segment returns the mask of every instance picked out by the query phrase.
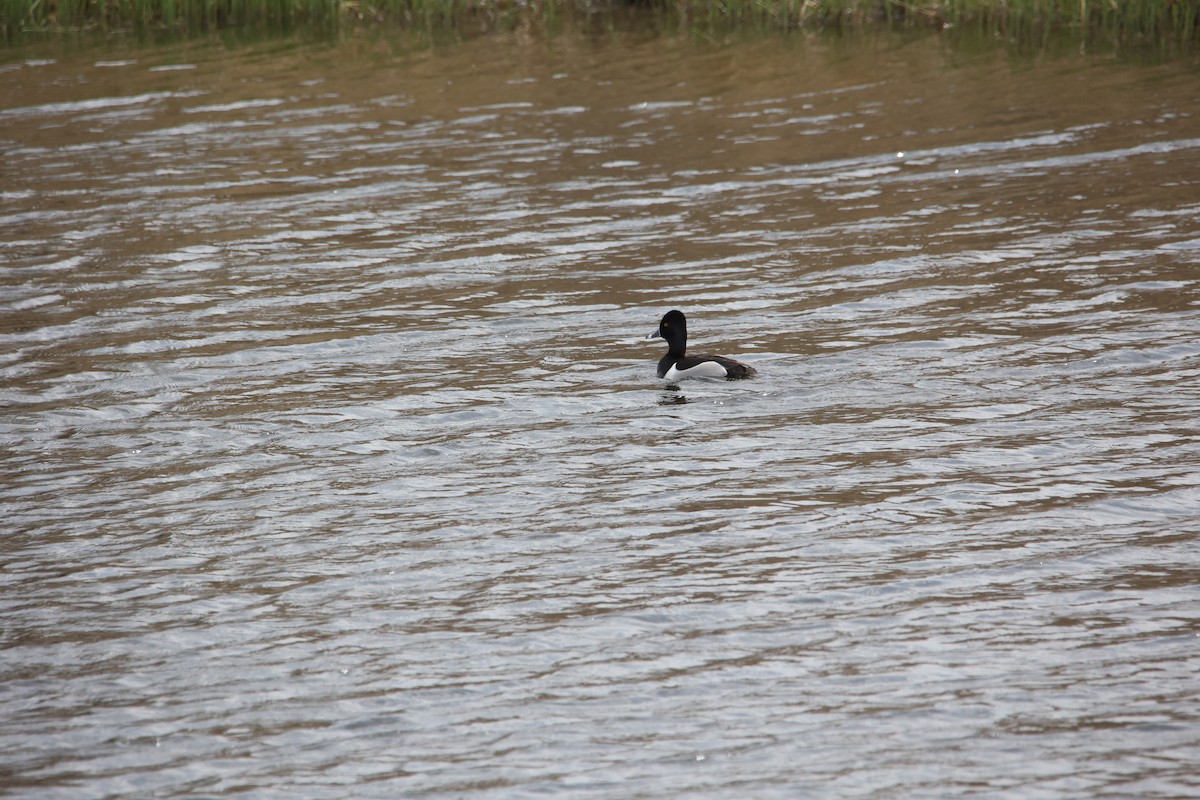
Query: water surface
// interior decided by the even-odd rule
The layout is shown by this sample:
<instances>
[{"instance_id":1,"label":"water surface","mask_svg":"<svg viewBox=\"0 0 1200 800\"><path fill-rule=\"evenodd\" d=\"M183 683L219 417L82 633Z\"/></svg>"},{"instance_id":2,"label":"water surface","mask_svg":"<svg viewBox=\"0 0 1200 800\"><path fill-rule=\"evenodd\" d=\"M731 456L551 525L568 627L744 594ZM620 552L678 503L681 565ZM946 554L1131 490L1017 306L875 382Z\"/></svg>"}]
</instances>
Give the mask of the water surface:
<instances>
[{"instance_id":1,"label":"water surface","mask_svg":"<svg viewBox=\"0 0 1200 800\"><path fill-rule=\"evenodd\" d=\"M1200 556L1200 121L1200 83L1187 66L1139 66L1086 57L1019 61L956 50L941 39L770 40L719 46L630 33L544 37L523 31L412 53L379 38L223 50L211 47L21 60L0 67L1 499L7 522L0 543L0 793L33 797L929 797L1178 797L1200 793ZM687 311L694 346L747 360L759 379L664 386L653 374L662 343L642 341L667 309Z\"/></svg>"}]
</instances>

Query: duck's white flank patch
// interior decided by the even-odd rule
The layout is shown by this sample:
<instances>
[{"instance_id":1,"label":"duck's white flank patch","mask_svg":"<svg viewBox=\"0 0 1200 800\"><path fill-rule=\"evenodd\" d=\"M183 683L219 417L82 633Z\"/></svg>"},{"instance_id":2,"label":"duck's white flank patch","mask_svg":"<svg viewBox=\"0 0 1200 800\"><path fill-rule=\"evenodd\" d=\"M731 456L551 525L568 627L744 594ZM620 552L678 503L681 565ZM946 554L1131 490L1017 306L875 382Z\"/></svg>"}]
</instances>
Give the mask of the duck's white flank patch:
<instances>
[{"instance_id":1,"label":"duck's white flank patch","mask_svg":"<svg viewBox=\"0 0 1200 800\"><path fill-rule=\"evenodd\" d=\"M666 381L673 381L694 378L726 378L728 374L724 367L715 361L706 361L684 370L678 370L675 365L671 366L663 377Z\"/></svg>"}]
</instances>

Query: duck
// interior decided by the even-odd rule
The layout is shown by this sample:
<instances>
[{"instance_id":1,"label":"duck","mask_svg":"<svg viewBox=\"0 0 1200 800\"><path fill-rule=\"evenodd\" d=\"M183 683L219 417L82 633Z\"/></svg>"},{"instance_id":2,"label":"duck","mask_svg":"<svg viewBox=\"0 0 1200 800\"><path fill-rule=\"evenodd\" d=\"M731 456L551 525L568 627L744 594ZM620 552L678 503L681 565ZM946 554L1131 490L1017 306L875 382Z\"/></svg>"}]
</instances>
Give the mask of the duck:
<instances>
[{"instance_id":1,"label":"duck","mask_svg":"<svg viewBox=\"0 0 1200 800\"><path fill-rule=\"evenodd\" d=\"M732 380L748 378L757 375L756 370L748 365L727 357L712 355L686 355L687 330L685 314L678 310L671 310L662 317L657 330L648 335L647 339L663 338L668 344L668 351L657 364L657 376L670 382L693 378L714 378Z\"/></svg>"}]
</instances>

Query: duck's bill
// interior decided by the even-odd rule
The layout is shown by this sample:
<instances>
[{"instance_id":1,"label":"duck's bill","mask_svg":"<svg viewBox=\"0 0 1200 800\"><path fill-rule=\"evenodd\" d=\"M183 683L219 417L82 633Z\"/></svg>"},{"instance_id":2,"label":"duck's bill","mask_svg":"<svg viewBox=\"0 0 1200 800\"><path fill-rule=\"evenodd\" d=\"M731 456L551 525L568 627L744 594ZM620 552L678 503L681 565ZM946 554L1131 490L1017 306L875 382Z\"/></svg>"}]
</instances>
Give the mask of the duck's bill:
<instances>
[{"instance_id":1,"label":"duck's bill","mask_svg":"<svg viewBox=\"0 0 1200 800\"><path fill-rule=\"evenodd\" d=\"M662 338L660 331L656 329L656 330L649 334L645 338L646 340L650 340L658 338Z\"/></svg>"}]
</instances>

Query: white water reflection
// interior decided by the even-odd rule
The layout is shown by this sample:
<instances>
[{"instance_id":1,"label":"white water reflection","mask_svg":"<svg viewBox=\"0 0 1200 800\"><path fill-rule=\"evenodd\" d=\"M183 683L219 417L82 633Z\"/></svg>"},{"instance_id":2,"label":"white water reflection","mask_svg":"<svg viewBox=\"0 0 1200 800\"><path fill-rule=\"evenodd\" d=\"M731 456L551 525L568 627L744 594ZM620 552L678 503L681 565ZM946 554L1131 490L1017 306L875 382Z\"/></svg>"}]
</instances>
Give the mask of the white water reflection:
<instances>
[{"instance_id":1,"label":"white water reflection","mask_svg":"<svg viewBox=\"0 0 1200 800\"><path fill-rule=\"evenodd\" d=\"M86 795L647 796L1191 795L1200 748L1195 678L1200 330L1194 77L1181 68L1121 66L1085 60L1010 68L992 56L961 65L934 40L848 51L817 42L710 47L566 36L533 47L500 37L413 56L366 54L355 47L187 53L188 70L166 70L169 52L90 72L93 61L31 62L4 72L3 353L4 540L3 771L13 794ZM753 363L760 379L665 388L653 376L661 346L640 338L669 307L687 310L694 343Z\"/></svg>"}]
</instances>

